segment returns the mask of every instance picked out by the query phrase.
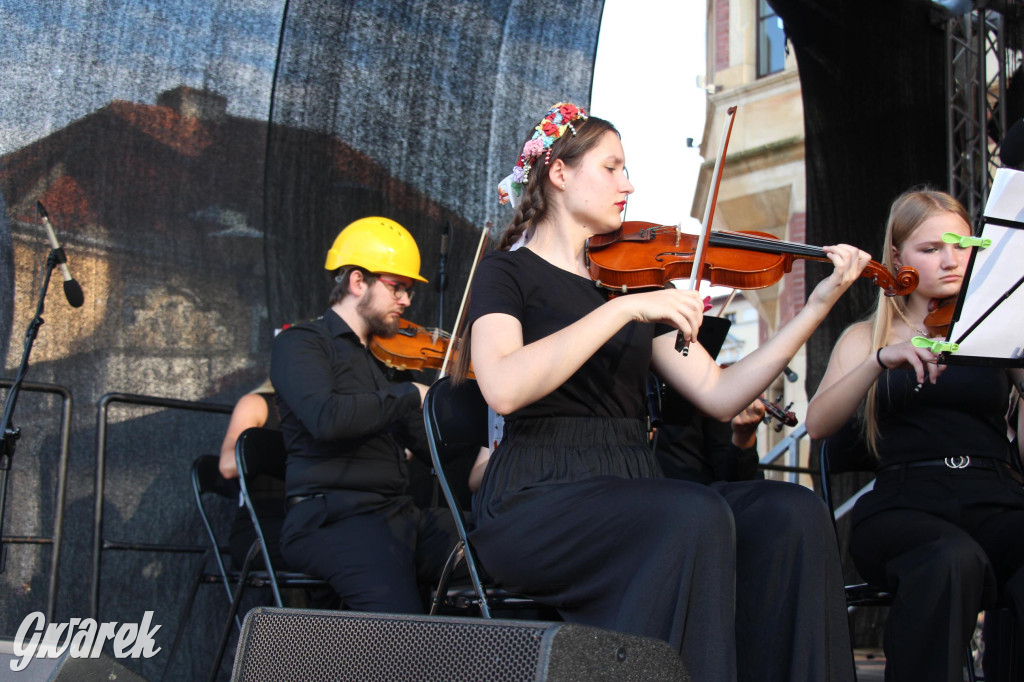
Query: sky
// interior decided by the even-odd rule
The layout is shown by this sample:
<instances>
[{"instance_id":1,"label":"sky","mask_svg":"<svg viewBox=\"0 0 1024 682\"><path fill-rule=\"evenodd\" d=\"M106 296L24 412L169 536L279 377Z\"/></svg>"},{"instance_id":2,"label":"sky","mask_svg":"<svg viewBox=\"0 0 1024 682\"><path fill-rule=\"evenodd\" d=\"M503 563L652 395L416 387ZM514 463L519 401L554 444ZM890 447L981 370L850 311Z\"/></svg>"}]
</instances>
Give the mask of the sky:
<instances>
[{"instance_id":1,"label":"sky","mask_svg":"<svg viewBox=\"0 0 1024 682\"><path fill-rule=\"evenodd\" d=\"M697 77L705 74L705 3L694 0L606 0L596 59L591 108L592 113L613 123L621 133L629 176L636 189L628 201L626 219L685 225L699 230L699 221L689 217L699 168L703 160L698 149L687 148L686 138L691 137L698 146L703 134L707 93L697 86Z\"/></svg>"}]
</instances>

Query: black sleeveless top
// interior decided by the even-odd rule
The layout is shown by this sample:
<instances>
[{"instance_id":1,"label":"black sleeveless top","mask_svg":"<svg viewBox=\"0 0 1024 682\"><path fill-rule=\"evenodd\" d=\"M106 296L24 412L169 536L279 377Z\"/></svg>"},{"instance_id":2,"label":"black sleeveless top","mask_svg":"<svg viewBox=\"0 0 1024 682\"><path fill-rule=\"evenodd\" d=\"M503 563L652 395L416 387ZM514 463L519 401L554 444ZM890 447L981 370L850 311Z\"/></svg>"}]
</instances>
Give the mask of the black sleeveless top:
<instances>
[{"instance_id":1,"label":"black sleeveless top","mask_svg":"<svg viewBox=\"0 0 1024 682\"><path fill-rule=\"evenodd\" d=\"M879 439L877 443L881 465L957 456L985 457L1010 461L1012 447L1007 435L1006 415L1010 389L1009 380L1005 368L948 365L935 384L925 383L918 392L913 391L917 381L911 369L886 370L877 381Z\"/></svg>"}]
</instances>

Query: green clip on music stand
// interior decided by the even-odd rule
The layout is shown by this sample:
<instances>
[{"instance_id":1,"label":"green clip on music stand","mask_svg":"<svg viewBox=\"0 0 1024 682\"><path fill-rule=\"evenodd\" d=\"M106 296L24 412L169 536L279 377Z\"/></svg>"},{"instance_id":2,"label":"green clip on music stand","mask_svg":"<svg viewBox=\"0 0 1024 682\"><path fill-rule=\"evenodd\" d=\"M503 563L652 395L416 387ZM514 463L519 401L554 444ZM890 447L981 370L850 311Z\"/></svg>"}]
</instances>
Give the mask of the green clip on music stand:
<instances>
[{"instance_id":1,"label":"green clip on music stand","mask_svg":"<svg viewBox=\"0 0 1024 682\"><path fill-rule=\"evenodd\" d=\"M984 213L984 223L980 237L987 246L977 247L972 252L946 340L956 344L956 350L946 349L938 355L938 363L951 364L1024 367L1024 248L1024 172L1007 169L998 169Z\"/></svg>"}]
</instances>

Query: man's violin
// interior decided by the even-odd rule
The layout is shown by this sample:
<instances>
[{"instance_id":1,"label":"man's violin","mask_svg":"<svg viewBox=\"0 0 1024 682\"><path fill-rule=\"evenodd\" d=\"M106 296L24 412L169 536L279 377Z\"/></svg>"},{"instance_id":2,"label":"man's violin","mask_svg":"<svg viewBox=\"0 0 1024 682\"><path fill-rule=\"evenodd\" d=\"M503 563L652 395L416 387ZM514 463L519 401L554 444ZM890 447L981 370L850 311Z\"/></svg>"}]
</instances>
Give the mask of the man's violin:
<instances>
[{"instance_id":1,"label":"man's violin","mask_svg":"<svg viewBox=\"0 0 1024 682\"><path fill-rule=\"evenodd\" d=\"M399 331L393 336L386 338L375 336L371 337L369 347L371 353L388 367L404 371L411 370L441 369L451 340L451 335L440 329L423 327L407 320L399 319ZM470 369L469 378L475 378Z\"/></svg>"},{"instance_id":2,"label":"man's violin","mask_svg":"<svg viewBox=\"0 0 1024 682\"><path fill-rule=\"evenodd\" d=\"M626 221L618 231L588 238L586 254L590 275L600 286L625 293L632 289L663 288L670 280L689 278L693 265L698 236L682 232L675 226L639 221ZM780 280L784 274L791 271L794 258L830 262L823 248L781 240L767 233L712 230L710 234L701 278L718 285L741 289L756 289L768 287ZM907 295L917 287L919 276L914 268L904 267L894 275L879 263L871 260L861 275L870 278L888 296Z\"/></svg>"}]
</instances>

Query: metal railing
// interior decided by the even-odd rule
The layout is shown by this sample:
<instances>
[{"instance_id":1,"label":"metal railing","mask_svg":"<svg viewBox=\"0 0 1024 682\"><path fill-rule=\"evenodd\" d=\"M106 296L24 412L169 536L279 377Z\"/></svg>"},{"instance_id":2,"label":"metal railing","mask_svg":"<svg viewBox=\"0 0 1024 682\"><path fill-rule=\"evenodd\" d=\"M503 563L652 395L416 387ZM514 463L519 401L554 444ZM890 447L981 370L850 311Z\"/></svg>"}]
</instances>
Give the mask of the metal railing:
<instances>
[{"instance_id":1,"label":"metal railing","mask_svg":"<svg viewBox=\"0 0 1024 682\"><path fill-rule=\"evenodd\" d=\"M799 450L800 440L807 436L806 426L801 423L795 427L790 434L760 458L759 465L763 470L779 471L787 473L786 480L793 483L798 483L799 474L811 474L816 473L811 468L799 466ZM781 457L785 457L785 464L779 465L774 463Z\"/></svg>"},{"instance_id":2,"label":"metal railing","mask_svg":"<svg viewBox=\"0 0 1024 682\"><path fill-rule=\"evenodd\" d=\"M53 623L58 585L58 571L63 525L71 423L72 396L69 389L64 386L46 383L22 382L21 387L23 391L53 394L61 397L62 403L60 426L60 452L58 458L57 489L52 534L48 536L3 536L0 540L0 544L32 544L52 546L47 592L46 621ZM0 388L10 389L14 382L9 379L0 379Z\"/></svg>"},{"instance_id":3,"label":"metal railing","mask_svg":"<svg viewBox=\"0 0 1024 682\"><path fill-rule=\"evenodd\" d=\"M789 476L787 477L790 482L797 483L799 474L818 474L819 472L808 467L799 467L799 441L808 435L804 424L800 424L782 441L760 458L760 465L762 469L787 472ZM858 499L874 487L874 479L856 492L841 505L835 509L834 518L838 520L851 511ZM782 456L786 457L784 465L777 465L773 463Z\"/></svg>"},{"instance_id":4,"label":"metal railing","mask_svg":"<svg viewBox=\"0 0 1024 682\"><path fill-rule=\"evenodd\" d=\"M96 471L92 558L92 573L90 607L91 617L98 620L102 558L102 553L107 550L142 551L201 554L208 549L208 545L180 545L109 540L103 536L103 511L105 496L105 485L107 422L108 409L110 405L116 403L209 413L231 414L234 406L200 401L190 401L122 393L107 393L99 400L97 420Z\"/></svg>"}]
</instances>

